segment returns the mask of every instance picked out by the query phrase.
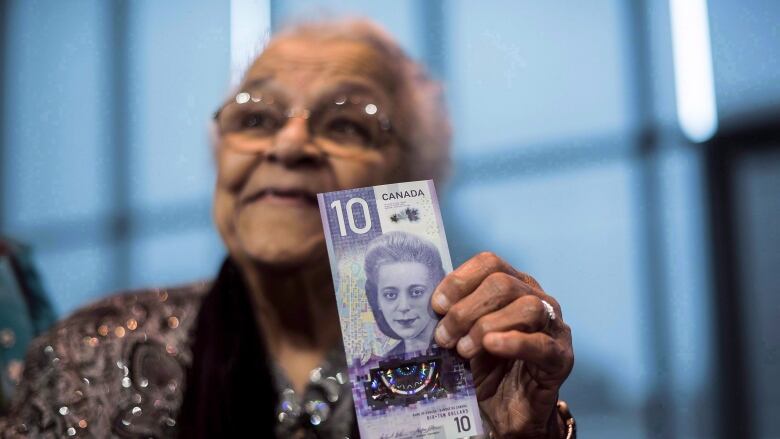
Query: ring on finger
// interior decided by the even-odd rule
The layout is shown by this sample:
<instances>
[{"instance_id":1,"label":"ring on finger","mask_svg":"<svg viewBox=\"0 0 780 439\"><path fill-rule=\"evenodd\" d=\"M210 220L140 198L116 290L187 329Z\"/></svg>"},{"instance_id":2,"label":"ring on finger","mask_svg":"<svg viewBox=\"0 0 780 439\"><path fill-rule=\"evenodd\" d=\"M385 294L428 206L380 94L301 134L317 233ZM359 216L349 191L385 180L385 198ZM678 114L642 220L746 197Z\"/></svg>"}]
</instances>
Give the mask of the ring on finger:
<instances>
[{"instance_id":1,"label":"ring on finger","mask_svg":"<svg viewBox=\"0 0 780 439\"><path fill-rule=\"evenodd\" d=\"M548 302L543 299L540 299L544 307L548 319L544 329L547 329L554 320L556 320L556 314L554 309L552 305Z\"/></svg>"}]
</instances>

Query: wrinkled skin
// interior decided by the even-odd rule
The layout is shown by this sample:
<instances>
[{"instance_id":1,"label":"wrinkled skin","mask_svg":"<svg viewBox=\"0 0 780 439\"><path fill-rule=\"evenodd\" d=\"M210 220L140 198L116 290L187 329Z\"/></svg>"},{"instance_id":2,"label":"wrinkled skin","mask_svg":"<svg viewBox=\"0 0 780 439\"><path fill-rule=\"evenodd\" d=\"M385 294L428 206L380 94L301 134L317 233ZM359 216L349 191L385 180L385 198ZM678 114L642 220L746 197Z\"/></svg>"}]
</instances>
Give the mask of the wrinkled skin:
<instances>
[{"instance_id":1,"label":"wrinkled skin","mask_svg":"<svg viewBox=\"0 0 780 439\"><path fill-rule=\"evenodd\" d=\"M555 408L560 387L571 371L574 359L570 327L563 322L560 306L555 299L543 292L538 283L529 275L519 272L494 254L486 252L473 257L444 278L431 299L435 310L444 315L437 328L435 338L440 345L457 349L459 354L470 360L480 406L495 432L501 437L560 437L557 432L563 428ZM548 302L554 309L555 319L551 321L541 300Z\"/></svg>"}]
</instances>

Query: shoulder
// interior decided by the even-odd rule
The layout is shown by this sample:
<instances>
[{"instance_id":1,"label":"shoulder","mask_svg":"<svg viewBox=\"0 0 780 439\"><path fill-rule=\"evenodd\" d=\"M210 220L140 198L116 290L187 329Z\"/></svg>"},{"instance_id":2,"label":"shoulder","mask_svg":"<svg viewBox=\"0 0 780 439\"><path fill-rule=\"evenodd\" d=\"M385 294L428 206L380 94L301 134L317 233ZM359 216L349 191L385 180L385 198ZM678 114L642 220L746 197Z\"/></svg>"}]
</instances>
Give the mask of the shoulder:
<instances>
[{"instance_id":1,"label":"shoulder","mask_svg":"<svg viewBox=\"0 0 780 439\"><path fill-rule=\"evenodd\" d=\"M52 327L44 337L61 344L65 338L72 342L75 336L80 336L84 346L95 347L102 345L121 345L140 338L147 339L170 333L179 333L187 331L168 331L174 329L188 329L193 324L203 298L210 288L211 282L199 282L175 287L147 289L125 292L103 298L79 309ZM79 344L67 343L60 346L64 349L84 349ZM95 337L96 341L83 337Z\"/></svg>"},{"instance_id":2,"label":"shoulder","mask_svg":"<svg viewBox=\"0 0 780 439\"><path fill-rule=\"evenodd\" d=\"M174 420L182 399L182 387L186 369L191 362L190 342L191 334L203 298L210 288L210 282L200 282L179 287L132 291L107 297L79 309L33 341L27 353L22 380L16 392L8 418L0 421L0 431L5 431L6 437L61 437L75 434L98 437L129 434L164 437L173 434Z\"/></svg>"},{"instance_id":3,"label":"shoulder","mask_svg":"<svg viewBox=\"0 0 780 439\"><path fill-rule=\"evenodd\" d=\"M105 297L78 309L57 324L53 329L78 326L78 322L114 316L127 315L138 317L147 322L144 318L145 311L166 308L187 308L198 307L202 298L208 291L211 285L210 281L202 281L189 284L164 288L152 288L123 292Z\"/></svg>"}]
</instances>

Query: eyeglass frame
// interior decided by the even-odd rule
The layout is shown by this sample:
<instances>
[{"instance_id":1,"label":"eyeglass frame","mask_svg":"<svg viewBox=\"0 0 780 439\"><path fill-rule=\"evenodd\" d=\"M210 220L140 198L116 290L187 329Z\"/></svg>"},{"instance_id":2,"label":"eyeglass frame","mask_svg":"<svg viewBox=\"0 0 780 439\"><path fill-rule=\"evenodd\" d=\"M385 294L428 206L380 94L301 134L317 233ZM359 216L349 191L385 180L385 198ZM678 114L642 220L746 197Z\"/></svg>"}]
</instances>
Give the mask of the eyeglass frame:
<instances>
[{"instance_id":1,"label":"eyeglass frame","mask_svg":"<svg viewBox=\"0 0 780 439\"><path fill-rule=\"evenodd\" d=\"M220 117L225 108L231 105L243 105L250 102L255 103L263 102L263 96L259 93L254 94L249 91L245 90L239 92L230 100L221 105L212 115L212 119L217 125L221 136L223 133L220 121ZM379 123L379 127L381 131L394 137L402 148L406 144L395 128L390 119L387 115L380 113L379 108L375 103L371 102L364 107L365 113L369 116L376 116ZM283 112L287 120L299 117L305 120L309 120L313 111L305 107L291 107ZM361 102L355 102L349 93L339 94L332 103L336 105L342 105L347 102L354 104L358 104ZM273 105L275 99L272 97L268 105ZM369 106L374 106L374 112L369 112ZM381 148L383 145L379 145L375 148ZM240 132L238 131L228 131L231 132Z\"/></svg>"}]
</instances>

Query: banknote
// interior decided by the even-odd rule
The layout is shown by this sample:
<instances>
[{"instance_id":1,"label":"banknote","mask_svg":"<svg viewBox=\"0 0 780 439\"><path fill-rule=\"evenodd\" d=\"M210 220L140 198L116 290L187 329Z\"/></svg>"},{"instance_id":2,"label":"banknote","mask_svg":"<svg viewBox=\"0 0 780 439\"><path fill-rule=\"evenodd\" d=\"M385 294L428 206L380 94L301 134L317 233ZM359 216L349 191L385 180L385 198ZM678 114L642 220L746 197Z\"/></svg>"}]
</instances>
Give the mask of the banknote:
<instances>
[{"instance_id":1,"label":"banknote","mask_svg":"<svg viewBox=\"0 0 780 439\"><path fill-rule=\"evenodd\" d=\"M433 182L429 180L385 185L318 194L319 206L324 228L337 300L343 339L360 433L362 438L460 438L481 435L483 428L475 395L473 379L467 363L454 351L440 348L433 339L433 333L440 317L431 309L431 293L452 266Z\"/></svg>"}]
</instances>

